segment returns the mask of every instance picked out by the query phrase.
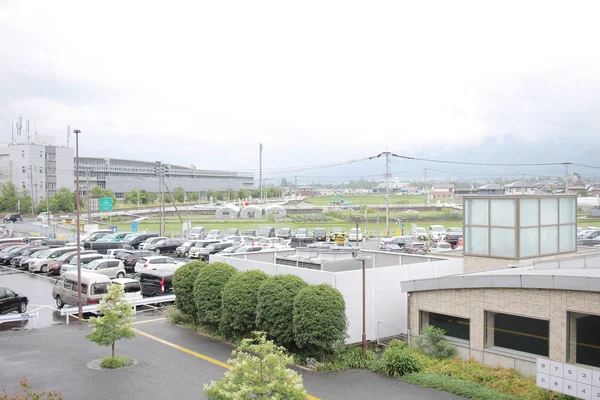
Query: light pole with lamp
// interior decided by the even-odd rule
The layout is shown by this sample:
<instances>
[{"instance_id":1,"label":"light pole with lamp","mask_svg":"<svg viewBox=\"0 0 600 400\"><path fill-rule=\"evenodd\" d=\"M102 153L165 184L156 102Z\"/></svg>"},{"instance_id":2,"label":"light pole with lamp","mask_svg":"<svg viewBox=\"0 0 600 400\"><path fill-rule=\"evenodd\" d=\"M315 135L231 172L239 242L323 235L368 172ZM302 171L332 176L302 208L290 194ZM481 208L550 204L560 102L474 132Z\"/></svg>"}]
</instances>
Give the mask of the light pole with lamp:
<instances>
[{"instance_id":1,"label":"light pole with lamp","mask_svg":"<svg viewBox=\"0 0 600 400\"><path fill-rule=\"evenodd\" d=\"M363 358L366 358L366 276L365 267L366 257L361 256L357 258L362 262L362 352ZM360 218L356 216L355 220L356 226L356 245L358 250L359 242L358 237L358 233Z\"/></svg>"},{"instance_id":2,"label":"light pole with lamp","mask_svg":"<svg viewBox=\"0 0 600 400\"><path fill-rule=\"evenodd\" d=\"M78 299L77 297L79 323L81 324L82 318L82 301L81 278L81 262L80 258L81 254L80 239L80 204L79 181L79 165L78 142L78 136L81 130L74 130L76 138L76 194L75 198L76 204L76 210L77 214L76 218L77 226L76 230L77 238L77 269L78 291Z\"/></svg>"}]
</instances>

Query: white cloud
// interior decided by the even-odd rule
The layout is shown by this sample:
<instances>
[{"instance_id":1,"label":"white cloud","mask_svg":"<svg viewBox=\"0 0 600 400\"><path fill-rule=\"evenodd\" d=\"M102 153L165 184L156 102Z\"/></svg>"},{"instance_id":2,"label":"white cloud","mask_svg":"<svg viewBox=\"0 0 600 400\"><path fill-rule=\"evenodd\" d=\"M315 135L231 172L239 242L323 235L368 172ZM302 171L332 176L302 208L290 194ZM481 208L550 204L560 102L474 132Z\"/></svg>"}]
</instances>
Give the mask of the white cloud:
<instances>
[{"instance_id":1,"label":"white cloud","mask_svg":"<svg viewBox=\"0 0 600 400\"><path fill-rule=\"evenodd\" d=\"M595 2L578 2L566 8L563 2L373 2L150 2L38 2L5 2L0 7L0 53L5 61L0 66L0 123L0 135L10 132L10 120L20 116L36 120L39 132L64 135L66 125L79 128L87 135L82 144L84 154L108 152L107 156L170 160L210 168L256 169L258 142L265 142L265 164L273 166L302 165L367 156L388 147L408 152L445 142L453 146L477 143L488 137L523 131L529 140L556 133L545 120L545 112L571 115L570 105L560 103L566 92L575 96L583 84L599 81L600 56L595 49L600 30L596 20L600 6ZM528 81L541 78L535 88L556 86L559 90L546 92L544 98L527 97ZM597 95L569 100L581 107L597 106ZM585 114L591 126L598 126L597 114ZM560 82L563 76L579 77L569 82Z\"/></svg>"}]
</instances>

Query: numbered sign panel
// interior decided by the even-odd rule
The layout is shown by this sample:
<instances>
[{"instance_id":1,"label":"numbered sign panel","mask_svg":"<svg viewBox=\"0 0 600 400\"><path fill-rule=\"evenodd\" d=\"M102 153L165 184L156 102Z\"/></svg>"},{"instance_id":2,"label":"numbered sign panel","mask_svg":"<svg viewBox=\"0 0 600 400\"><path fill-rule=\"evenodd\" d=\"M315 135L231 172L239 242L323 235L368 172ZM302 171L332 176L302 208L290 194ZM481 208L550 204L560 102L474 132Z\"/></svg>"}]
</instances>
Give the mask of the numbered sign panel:
<instances>
[{"instance_id":1,"label":"numbered sign panel","mask_svg":"<svg viewBox=\"0 0 600 400\"><path fill-rule=\"evenodd\" d=\"M588 400L595 400L600 399L600 370L594 370L569 364L560 363L547 359L537 358L537 367L536 382L539 387L581 399Z\"/></svg>"}]
</instances>

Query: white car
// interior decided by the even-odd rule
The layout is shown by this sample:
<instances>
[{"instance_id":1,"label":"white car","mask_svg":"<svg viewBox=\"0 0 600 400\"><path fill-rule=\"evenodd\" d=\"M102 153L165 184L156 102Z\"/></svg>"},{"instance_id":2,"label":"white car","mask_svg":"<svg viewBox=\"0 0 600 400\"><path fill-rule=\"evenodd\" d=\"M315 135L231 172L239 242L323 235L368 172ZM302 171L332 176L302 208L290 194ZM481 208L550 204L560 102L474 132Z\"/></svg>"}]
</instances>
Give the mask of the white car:
<instances>
[{"instance_id":1,"label":"white car","mask_svg":"<svg viewBox=\"0 0 600 400\"><path fill-rule=\"evenodd\" d=\"M266 238L261 238L257 245L265 249L273 249L277 250L286 249L290 248L289 243L291 241L276 237L268 237Z\"/></svg>"},{"instance_id":2,"label":"white car","mask_svg":"<svg viewBox=\"0 0 600 400\"><path fill-rule=\"evenodd\" d=\"M208 232L206 236L206 239L216 239L221 233L221 231L217 229L213 229Z\"/></svg>"},{"instance_id":3,"label":"white car","mask_svg":"<svg viewBox=\"0 0 600 400\"><path fill-rule=\"evenodd\" d=\"M92 272L104 275L110 278L124 278L126 273L124 265L121 260L111 259L99 259L90 262L83 267L82 271Z\"/></svg>"},{"instance_id":4,"label":"white car","mask_svg":"<svg viewBox=\"0 0 600 400\"><path fill-rule=\"evenodd\" d=\"M435 253L439 253L443 252L452 251L452 245L449 243L440 241L440 242L434 244L432 248L430 248L430 252Z\"/></svg>"},{"instance_id":5,"label":"white car","mask_svg":"<svg viewBox=\"0 0 600 400\"><path fill-rule=\"evenodd\" d=\"M37 217L37 221L42 222L48 224L52 221L53 221L53 214L50 212L41 212Z\"/></svg>"},{"instance_id":6,"label":"white car","mask_svg":"<svg viewBox=\"0 0 600 400\"><path fill-rule=\"evenodd\" d=\"M148 238L148 239L141 243L140 242L139 249L141 250L145 250L147 247L160 241L168 239L167 237L151 237L153 238Z\"/></svg>"},{"instance_id":7,"label":"white car","mask_svg":"<svg viewBox=\"0 0 600 400\"><path fill-rule=\"evenodd\" d=\"M360 229L359 227L357 232L357 228L351 228L349 233L348 242L351 243L358 241L361 242L363 241L363 236L361 228Z\"/></svg>"},{"instance_id":8,"label":"white car","mask_svg":"<svg viewBox=\"0 0 600 400\"><path fill-rule=\"evenodd\" d=\"M68 252L76 251L78 247L69 247L51 248L38 255L37 257L29 259L28 264L28 271L47 273L48 271L48 264L55 259Z\"/></svg>"},{"instance_id":9,"label":"white car","mask_svg":"<svg viewBox=\"0 0 600 400\"><path fill-rule=\"evenodd\" d=\"M107 258L103 255L99 254L85 254L80 256L80 262L82 269L89 263L93 261ZM77 271L77 258L75 255L68 264L61 265L60 272L61 275L66 272L71 271Z\"/></svg>"},{"instance_id":10,"label":"white car","mask_svg":"<svg viewBox=\"0 0 600 400\"><path fill-rule=\"evenodd\" d=\"M429 228L429 235L431 240L433 241L437 241L439 240L446 235L446 229L441 225L431 225Z\"/></svg>"},{"instance_id":11,"label":"white car","mask_svg":"<svg viewBox=\"0 0 600 400\"><path fill-rule=\"evenodd\" d=\"M134 269L135 273L150 270L161 270L165 269L172 270L176 269L183 264L170 257L164 256L151 256L147 257L142 257L135 265Z\"/></svg>"},{"instance_id":12,"label":"white car","mask_svg":"<svg viewBox=\"0 0 600 400\"><path fill-rule=\"evenodd\" d=\"M128 300L139 300L143 299L140 282L134 279L128 278L118 278L112 280L111 283L121 285L124 287L125 297Z\"/></svg>"}]
</instances>

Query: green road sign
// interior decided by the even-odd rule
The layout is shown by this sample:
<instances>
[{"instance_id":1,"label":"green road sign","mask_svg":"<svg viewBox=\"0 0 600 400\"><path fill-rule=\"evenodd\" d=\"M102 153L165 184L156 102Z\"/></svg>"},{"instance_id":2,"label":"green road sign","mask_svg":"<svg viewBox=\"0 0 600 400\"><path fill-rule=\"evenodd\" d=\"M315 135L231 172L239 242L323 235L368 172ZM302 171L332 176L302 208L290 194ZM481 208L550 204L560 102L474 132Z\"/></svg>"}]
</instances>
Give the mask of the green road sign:
<instances>
[{"instance_id":1,"label":"green road sign","mask_svg":"<svg viewBox=\"0 0 600 400\"><path fill-rule=\"evenodd\" d=\"M112 211L113 209L113 198L100 198L99 201L99 210L102 211Z\"/></svg>"}]
</instances>

